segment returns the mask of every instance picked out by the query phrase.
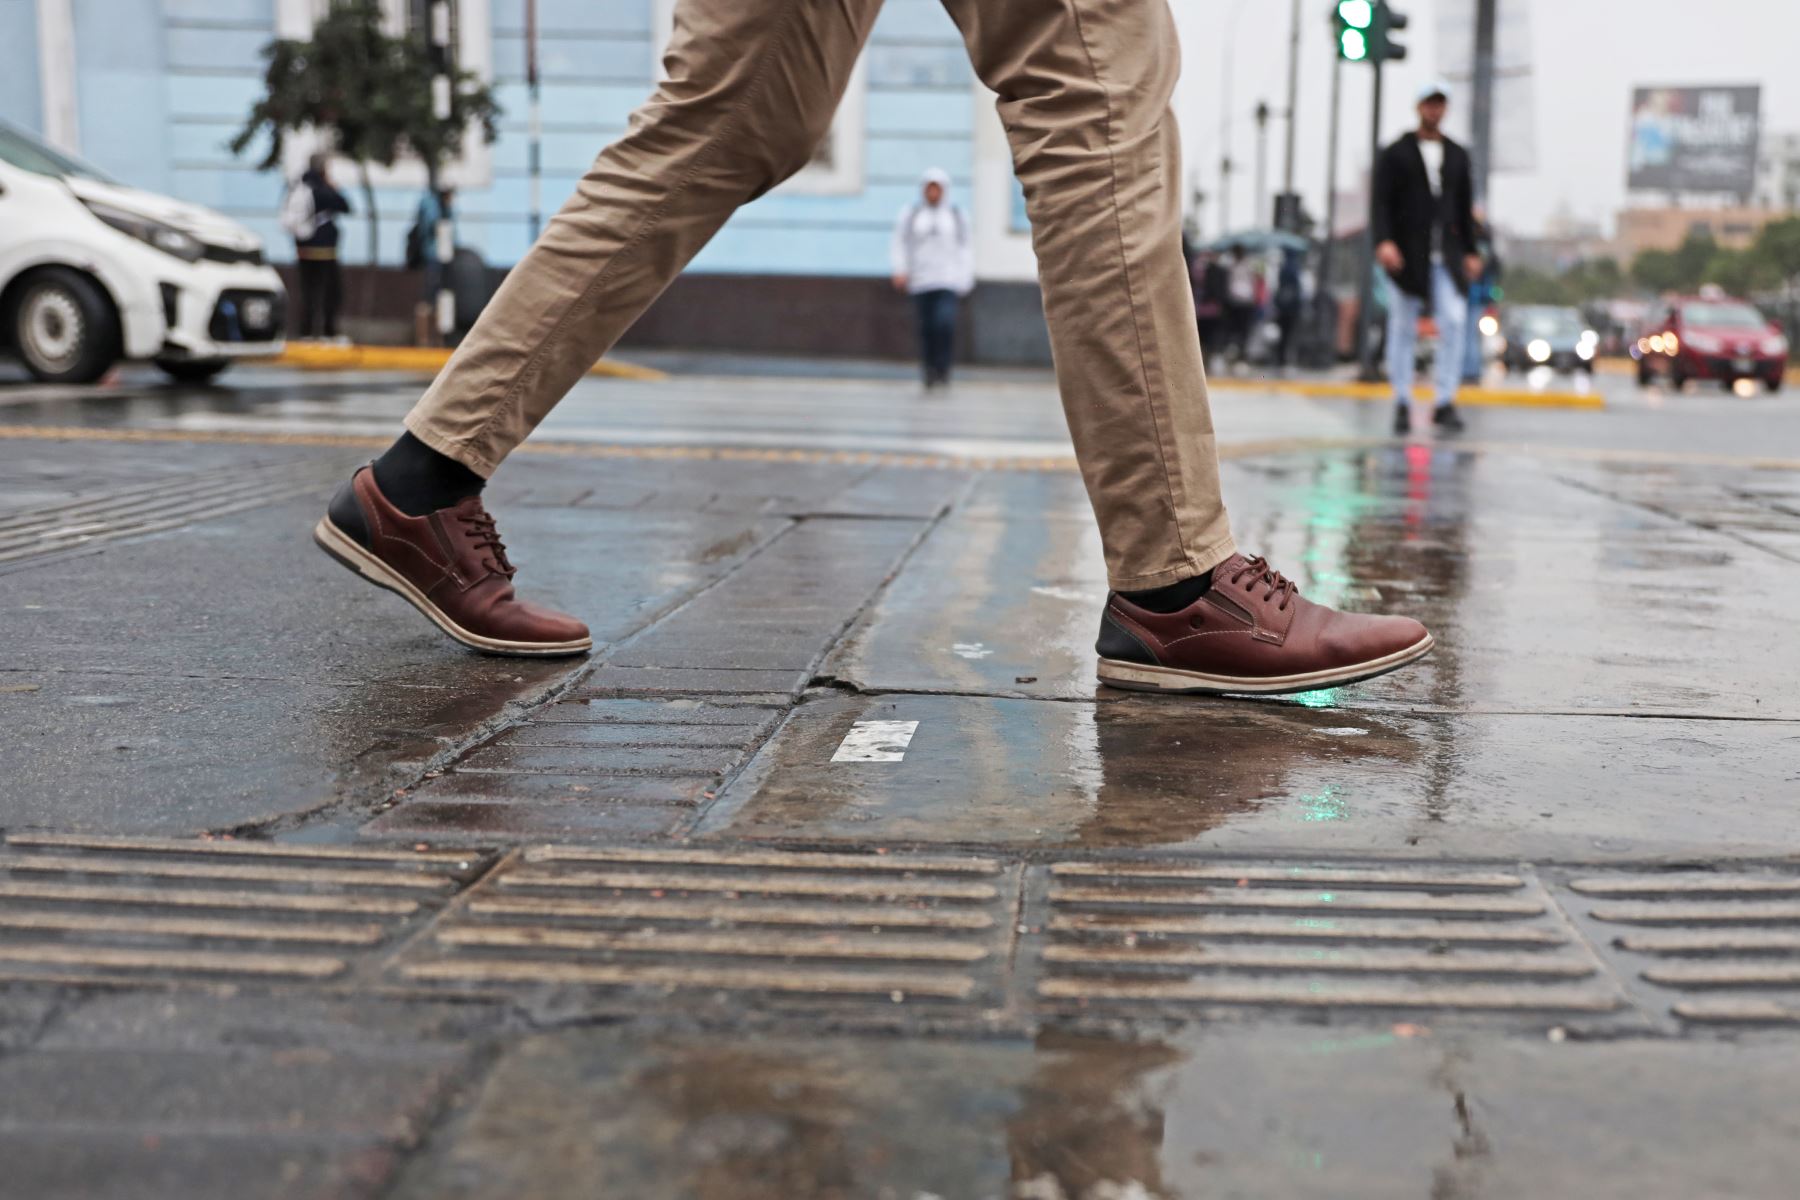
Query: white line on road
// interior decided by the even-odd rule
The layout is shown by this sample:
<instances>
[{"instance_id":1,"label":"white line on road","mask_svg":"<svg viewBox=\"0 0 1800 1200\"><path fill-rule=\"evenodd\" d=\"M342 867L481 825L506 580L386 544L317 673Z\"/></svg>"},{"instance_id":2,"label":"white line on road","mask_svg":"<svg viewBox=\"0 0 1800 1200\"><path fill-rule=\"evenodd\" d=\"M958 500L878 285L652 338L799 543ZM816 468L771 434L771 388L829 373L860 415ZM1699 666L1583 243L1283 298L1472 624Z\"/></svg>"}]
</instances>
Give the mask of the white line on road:
<instances>
[{"instance_id":1,"label":"white line on road","mask_svg":"<svg viewBox=\"0 0 1800 1200\"><path fill-rule=\"evenodd\" d=\"M847 733L831 761L836 762L901 762L918 726L919 721L860 721L855 723Z\"/></svg>"}]
</instances>

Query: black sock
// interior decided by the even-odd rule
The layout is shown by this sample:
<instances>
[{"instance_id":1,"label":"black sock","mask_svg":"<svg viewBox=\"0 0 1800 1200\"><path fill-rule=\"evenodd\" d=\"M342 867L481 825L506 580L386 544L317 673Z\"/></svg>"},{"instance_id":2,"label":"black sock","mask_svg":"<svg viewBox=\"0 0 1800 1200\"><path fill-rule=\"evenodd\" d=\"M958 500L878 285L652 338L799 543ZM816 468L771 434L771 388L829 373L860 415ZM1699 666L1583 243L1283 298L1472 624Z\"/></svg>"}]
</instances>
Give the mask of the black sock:
<instances>
[{"instance_id":1,"label":"black sock","mask_svg":"<svg viewBox=\"0 0 1800 1200\"><path fill-rule=\"evenodd\" d=\"M1137 606L1151 612L1167 614L1181 611L1187 608L1211 588L1213 572L1209 570L1201 575L1160 588L1145 591L1121 593L1125 599Z\"/></svg>"},{"instance_id":2,"label":"black sock","mask_svg":"<svg viewBox=\"0 0 1800 1200\"><path fill-rule=\"evenodd\" d=\"M486 480L463 464L429 447L408 430L373 463L375 482L388 501L408 516L419 517L436 510L452 506L468 496L480 494Z\"/></svg>"}]
</instances>

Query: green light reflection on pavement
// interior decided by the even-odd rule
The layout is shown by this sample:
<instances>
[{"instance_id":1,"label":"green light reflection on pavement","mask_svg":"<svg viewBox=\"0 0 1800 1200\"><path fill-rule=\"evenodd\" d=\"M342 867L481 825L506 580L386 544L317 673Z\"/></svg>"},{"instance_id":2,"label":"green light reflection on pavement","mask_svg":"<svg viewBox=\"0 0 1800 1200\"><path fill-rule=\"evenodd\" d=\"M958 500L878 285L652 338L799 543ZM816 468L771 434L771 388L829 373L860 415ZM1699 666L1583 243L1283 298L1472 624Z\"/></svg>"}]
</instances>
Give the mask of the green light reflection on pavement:
<instances>
[{"instance_id":1,"label":"green light reflection on pavement","mask_svg":"<svg viewBox=\"0 0 1800 1200\"><path fill-rule=\"evenodd\" d=\"M1347 803L1342 797L1340 785L1330 784L1318 793L1300 797L1300 802L1304 809L1300 820L1307 822L1341 821L1347 818Z\"/></svg>"}]
</instances>

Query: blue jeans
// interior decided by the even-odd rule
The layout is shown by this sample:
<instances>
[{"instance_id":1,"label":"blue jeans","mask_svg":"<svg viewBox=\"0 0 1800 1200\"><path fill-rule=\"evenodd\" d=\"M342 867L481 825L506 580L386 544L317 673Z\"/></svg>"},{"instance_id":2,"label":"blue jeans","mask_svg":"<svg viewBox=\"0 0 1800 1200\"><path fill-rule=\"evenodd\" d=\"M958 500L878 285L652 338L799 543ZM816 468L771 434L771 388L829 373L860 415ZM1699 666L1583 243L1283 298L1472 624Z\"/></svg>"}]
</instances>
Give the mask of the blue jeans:
<instances>
[{"instance_id":1,"label":"blue jeans","mask_svg":"<svg viewBox=\"0 0 1800 1200\"><path fill-rule=\"evenodd\" d=\"M1432 265L1432 306L1438 329L1437 350L1435 356L1437 403L1441 406L1453 403L1459 386L1464 365L1468 299L1442 264ZM1397 401L1410 402L1413 393L1418 325L1425 303L1390 282L1387 334L1387 366Z\"/></svg>"},{"instance_id":2,"label":"blue jeans","mask_svg":"<svg viewBox=\"0 0 1800 1200\"><path fill-rule=\"evenodd\" d=\"M1470 383L1479 383L1483 366L1483 340L1479 327L1480 320L1486 309L1485 289L1472 286L1467 302L1467 310L1464 336L1466 351L1463 369L1463 381Z\"/></svg>"},{"instance_id":3,"label":"blue jeans","mask_svg":"<svg viewBox=\"0 0 1800 1200\"><path fill-rule=\"evenodd\" d=\"M914 294L913 298L917 312L924 377L928 384L948 382L954 357L954 341L960 297L950 289L939 289Z\"/></svg>"}]
</instances>

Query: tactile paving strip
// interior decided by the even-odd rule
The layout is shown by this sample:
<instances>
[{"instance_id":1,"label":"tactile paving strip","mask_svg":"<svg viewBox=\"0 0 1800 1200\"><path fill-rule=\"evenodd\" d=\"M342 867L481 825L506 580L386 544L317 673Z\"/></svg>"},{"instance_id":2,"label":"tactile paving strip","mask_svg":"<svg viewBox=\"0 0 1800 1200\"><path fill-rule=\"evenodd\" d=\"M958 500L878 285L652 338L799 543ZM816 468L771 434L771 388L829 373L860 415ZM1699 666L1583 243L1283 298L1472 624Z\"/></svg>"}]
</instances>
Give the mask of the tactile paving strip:
<instances>
[{"instance_id":1,"label":"tactile paving strip","mask_svg":"<svg viewBox=\"0 0 1800 1200\"><path fill-rule=\"evenodd\" d=\"M237 978L310 982L335 981L387 951L407 929L441 909L445 900L491 861L489 854L452 850L318 846L233 840L194 840L13 833L0 857L0 979L87 982Z\"/></svg>"},{"instance_id":2,"label":"tactile paving strip","mask_svg":"<svg viewBox=\"0 0 1800 1200\"><path fill-rule=\"evenodd\" d=\"M313 494L339 480L350 467L336 457L324 462L314 458L285 462L244 465L190 473L98 493L57 504L0 515L0 571L12 563L64 554L93 544L177 528L191 523L270 505L294 496Z\"/></svg>"},{"instance_id":3,"label":"tactile paving strip","mask_svg":"<svg viewBox=\"0 0 1800 1200\"><path fill-rule=\"evenodd\" d=\"M1570 880L1570 909L1592 927L1595 942L1604 945L1679 1019L1709 1025L1755 1024L1800 1025L1800 872L1771 869L1752 871L1691 871L1595 874Z\"/></svg>"},{"instance_id":4,"label":"tactile paving strip","mask_svg":"<svg viewBox=\"0 0 1800 1200\"><path fill-rule=\"evenodd\" d=\"M749 992L810 1002L879 1000L883 1004L980 1002L997 994L1015 892L1014 873L989 858L706 849L540 847L515 856L474 888L394 970L399 979L457 989L510 990L534 986L665 991Z\"/></svg>"},{"instance_id":5,"label":"tactile paving strip","mask_svg":"<svg viewBox=\"0 0 1800 1200\"><path fill-rule=\"evenodd\" d=\"M1047 933L1034 990L1040 1002L1056 1010L1133 1014L1237 1006L1316 1009L1610 1013L1623 1005L1619 991L1533 878L1501 871L1182 861L1178 862L1070 862L1053 865L1037 914Z\"/></svg>"}]
</instances>

